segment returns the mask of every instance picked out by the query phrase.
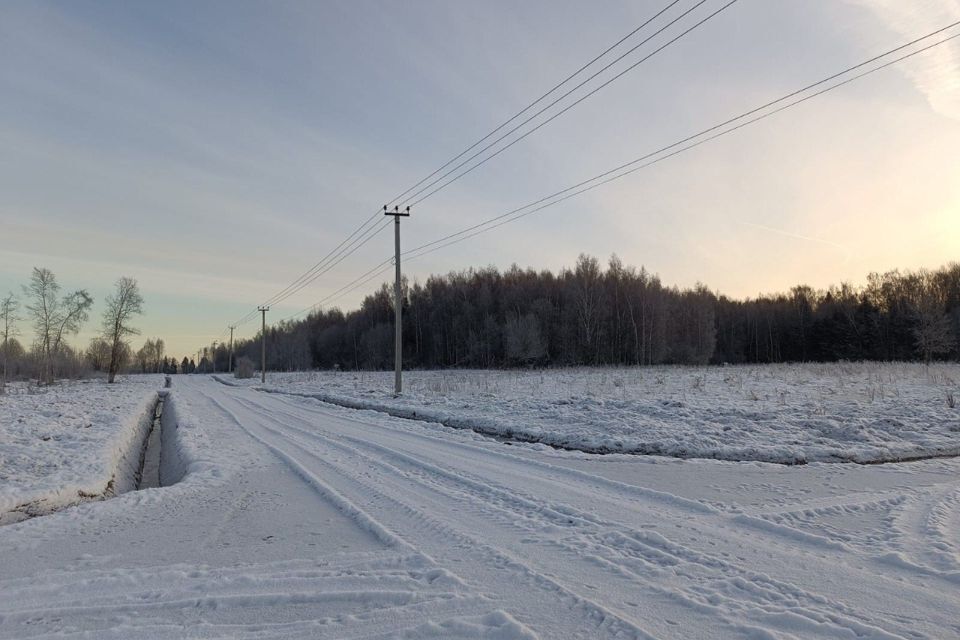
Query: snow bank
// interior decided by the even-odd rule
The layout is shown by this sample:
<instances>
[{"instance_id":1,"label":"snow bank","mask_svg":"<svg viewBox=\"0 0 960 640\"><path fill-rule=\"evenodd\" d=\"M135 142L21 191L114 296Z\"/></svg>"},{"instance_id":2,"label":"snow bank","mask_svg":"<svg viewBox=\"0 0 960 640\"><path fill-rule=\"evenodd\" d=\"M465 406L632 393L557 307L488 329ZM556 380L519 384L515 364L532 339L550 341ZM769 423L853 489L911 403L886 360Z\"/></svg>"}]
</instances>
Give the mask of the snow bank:
<instances>
[{"instance_id":1,"label":"snow bank","mask_svg":"<svg viewBox=\"0 0 960 640\"><path fill-rule=\"evenodd\" d=\"M949 407L945 395L959 393L960 365L841 363L694 368L678 367L571 369L540 371L418 371L405 373L406 391L400 398L392 396L392 372L318 372L269 375L266 386L256 381L228 381L275 392L306 396L348 407L381 411L400 417L439 422L447 426L470 429L490 435L594 453L637 453L689 458L705 458L798 464L812 461L869 463L960 455L960 409Z\"/></svg>"},{"instance_id":2,"label":"snow bank","mask_svg":"<svg viewBox=\"0 0 960 640\"><path fill-rule=\"evenodd\" d=\"M111 386L102 380L62 382L50 387L40 388L21 383L8 386L8 394L0 398L0 522L12 522L31 515L46 513L83 500L110 494L120 494L135 488L135 475L139 467L141 443L151 424L158 390L163 384L162 376L130 376Z\"/></svg>"}]
</instances>

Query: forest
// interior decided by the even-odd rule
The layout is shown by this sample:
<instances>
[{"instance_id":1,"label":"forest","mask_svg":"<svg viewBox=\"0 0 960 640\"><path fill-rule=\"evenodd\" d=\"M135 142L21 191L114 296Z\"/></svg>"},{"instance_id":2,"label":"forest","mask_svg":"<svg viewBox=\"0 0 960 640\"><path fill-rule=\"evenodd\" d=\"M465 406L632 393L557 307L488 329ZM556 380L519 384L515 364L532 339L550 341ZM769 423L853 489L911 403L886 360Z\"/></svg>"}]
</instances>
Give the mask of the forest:
<instances>
[{"instance_id":1,"label":"forest","mask_svg":"<svg viewBox=\"0 0 960 640\"><path fill-rule=\"evenodd\" d=\"M700 284L688 290L666 285L644 268L626 266L614 255L604 267L595 257L580 255L573 268L556 273L513 267L503 272L491 267L431 276L423 283L403 283L403 322L404 366L411 368L473 367L478 368L589 365L723 364L853 360L924 361L960 358L960 264L955 262L934 271L895 271L869 274L861 287L843 283L820 291L800 284L785 292L738 300L721 295ZM267 329L267 365L270 370L297 370L314 368L383 369L393 365L393 287L385 284L364 299L358 310L344 312L337 308L319 310L302 319L284 322ZM235 344L236 355L260 363L260 336ZM225 371L230 356L226 344L213 348L216 369Z\"/></svg>"}]
</instances>

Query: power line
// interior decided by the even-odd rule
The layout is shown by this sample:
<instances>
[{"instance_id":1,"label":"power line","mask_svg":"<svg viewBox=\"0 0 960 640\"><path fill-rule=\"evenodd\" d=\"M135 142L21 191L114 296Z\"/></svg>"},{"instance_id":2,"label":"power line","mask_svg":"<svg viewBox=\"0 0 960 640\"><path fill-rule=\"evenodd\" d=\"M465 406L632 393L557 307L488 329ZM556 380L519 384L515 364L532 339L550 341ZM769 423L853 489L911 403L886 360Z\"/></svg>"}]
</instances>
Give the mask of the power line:
<instances>
[{"instance_id":1,"label":"power line","mask_svg":"<svg viewBox=\"0 0 960 640\"><path fill-rule=\"evenodd\" d=\"M389 270L393 265L391 257L376 265L360 276L349 283L310 306L282 319L280 322L288 321L303 314L318 308L351 292Z\"/></svg>"},{"instance_id":2,"label":"power line","mask_svg":"<svg viewBox=\"0 0 960 640\"><path fill-rule=\"evenodd\" d=\"M631 174L657 163L755 123L903 61L960 37L960 33L955 34L828 86L808 95L798 96L905 49L960 25L957 21L792 92L751 109L685 138L564 189L460 231L416 247L400 254L406 258L412 260L504 225ZM392 265L392 260L388 258L318 302L282 320L287 321L352 292L386 272ZM782 106L752 118L749 117L784 102ZM738 122L734 127L723 128Z\"/></svg>"},{"instance_id":3,"label":"power line","mask_svg":"<svg viewBox=\"0 0 960 640\"><path fill-rule=\"evenodd\" d=\"M305 279L301 278L299 283L288 285L282 294L276 294L267 301L271 305L279 303L297 293L323 275L327 273L389 226L389 221L385 221L381 224L372 226L338 252L332 252L323 260L320 269L311 269L312 273ZM256 317L256 311L252 311L233 324L238 326L246 324ZM266 303L260 306L267 306ZM341 247L345 244L341 243Z\"/></svg>"},{"instance_id":4,"label":"power line","mask_svg":"<svg viewBox=\"0 0 960 640\"><path fill-rule=\"evenodd\" d=\"M526 205L449 235L404 252L403 256L411 260L475 236L564 201L575 196L626 176L639 170L771 116L801 103L850 83L957 38L960 34L951 36L837 83L764 114L639 166L632 166L638 163L756 113L844 75L848 73L958 25L959 21L874 57L777 99L743 113L665 147ZM293 318L320 305L349 293L383 273L389 268L391 260L386 259L347 285L316 304L301 311L287 319ZM581 189L577 188L596 183ZM626 169L623 173L612 175ZM510 216L526 211L520 215ZM563 195L560 199L552 200Z\"/></svg>"},{"instance_id":5,"label":"power line","mask_svg":"<svg viewBox=\"0 0 960 640\"><path fill-rule=\"evenodd\" d=\"M288 290L311 275L311 273L322 267L326 260L327 260L345 245L373 221L378 219L379 210L375 215L367 219L324 257L289 285L268 300L271 304Z\"/></svg>"},{"instance_id":6,"label":"power line","mask_svg":"<svg viewBox=\"0 0 960 640\"><path fill-rule=\"evenodd\" d=\"M623 177L771 116L922 53L960 37L959 33L938 41L788 103L778 108L697 141L693 141L715 131L830 82L899 51L960 25L960 20L950 24L792 92L751 109L685 138L535 201L438 239L405 251L401 255L411 260L470 238L549 207ZM392 262L389 257L346 285L318 302L284 319L289 320L355 290L388 270ZM670 154L655 157L672 149Z\"/></svg>"},{"instance_id":7,"label":"power line","mask_svg":"<svg viewBox=\"0 0 960 640\"><path fill-rule=\"evenodd\" d=\"M416 183L390 200L392 202L399 200L444 169L468 153L528 111L609 53L658 18L681 0L673 0L656 13L612 45L554 86L548 91L516 113L491 131Z\"/></svg>"},{"instance_id":8,"label":"power line","mask_svg":"<svg viewBox=\"0 0 960 640\"><path fill-rule=\"evenodd\" d=\"M779 104L849 73L959 25L959 20L940 29L811 84L673 143L583 181L530 203L407 251L403 255L409 259L414 259L475 236L544 209L628 175L764 119L924 52L960 37L959 33L926 46L829 86L727 129L723 128L775 105ZM723 130L704 138L702 137L719 129ZM672 149L671 153L660 155ZM694 142L698 138L704 139Z\"/></svg>"},{"instance_id":9,"label":"power line","mask_svg":"<svg viewBox=\"0 0 960 640\"><path fill-rule=\"evenodd\" d=\"M404 202L414 206L429 198L508 149L631 71L705 23L738 1L730 0L724 5L654 50L576 100L495 152L417 199L417 196L455 172L484 153L559 102L605 71L654 37L658 35L707 1L701 0L643 41L560 97L482 149L418 191Z\"/></svg>"},{"instance_id":10,"label":"power line","mask_svg":"<svg viewBox=\"0 0 960 640\"><path fill-rule=\"evenodd\" d=\"M329 271L364 245L386 228L389 224L389 219L380 224L372 227L363 235L358 236L356 240L334 257L333 261L325 265L321 270L316 272L312 276L295 287L282 296L276 296L270 304L276 304L286 299L295 294Z\"/></svg>"},{"instance_id":11,"label":"power line","mask_svg":"<svg viewBox=\"0 0 960 640\"><path fill-rule=\"evenodd\" d=\"M694 139L716 130L784 101L837 78L857 69L865 66L880 59L934 36L958 25L960 21L953 23L935 31L876 56L819 81L806 86L782 97L753 109L679 141L644 156L624 165L622 165L602 174L561 191L541 199L535 202L482 223L475 225L455 234L432 242L417 248L418 249L435 244L443 242L451 237L466 233L494 221L518 212L541 203L551 198L575 189L591 182L641 161L652 157L667 150L680 146ZM574 106L592 95L604 87L671 44L733 4L737 0L732 0L725 5L683 32L644 58L636 62L630 67L618 74L576 101L523 135L510 143L506 146L445 184L414 202L416 204L427 198L491 159L517 142L521 140ZM457 159L463 156L466 152L475 147L501 129L507 124L527 111L533 106L554 92L558 88L574 77L615 48L624 41L661 15L677 2L672 2L640 26L635 29L629 34L603 52L566 79L553 88L510 119L495 129L489 134L460 154L446 163L444 167L447 166ZM651 38L648 38L622 56L618 58L585 81L586 82L595 77L599 74L646 42ZM907 57L911 57L926 50L922 49L907 56L893 61L886 65L876 68L868 73L872 73L886 67L896 63ZM696 5L680 16L677 19L681 18L694 9L698 7L702 2ZM565 97L584 84L582 83L560 98L559 97L558 101ZM779 109L759 119L763 119L780 111L783 109ZM698 146L704 142L715 139L711 137L693 146ZM655 35L675 22L675 20L653 35ZM556 104L557 100L550 104L545 109ZM438 174L442 167L430 175ZM427 180L430 176L420 181L418 185ZM534 118L544 111L543 110L531 117ZM805 99L809 99L820 94L818 93ZM660 159L658 162L675 154L670 155ZM529 119L518 126L522 126L531 119ZM510 132L505 136L509 136L512 131L516 131L516 128ZM944 42L940 42L932 46L937 46ZM859 79L862 75L850 80ZM467 237L472 237L478 234L472 234ZM404 252L405 255L417 249L408 252ZM689 147L682 150L687 150L693 147ZM721 135L726 135L731 130ZM410 192L411 188L404 193ZM375 219L376 215L369 220ZM581 191L573 195L578 195ZM749 123L755 122L755 119ZM504 139L501 137L498 141ZM845 83L836 86L841 86Z\"/></svg>"},{"instance_id":12,"label":"power line","mask_svg":"<svg viewBox=\"0 0 960 640\"><path fill-rule=\"evenodd\" d=\"M679 2L681 0L672 0L656 13L626 35L592 59L506 121L502 123L482 138L451 159L427 176L393 198L391 202L403 197L412 191L518 118L629 39ZM263 302L263 305L276 304L297 292L321 275L320 271L326 269L328 263L340 249L358 235L363 236L372 222L379 217L379 210L359 226L336 247L286 287L270 298ZM252 309L248 314L236 321L234 325L242 325L255 318L257 311ZM694 8L706 0L701 0ZM636 49L634 46L628 53Z\"/></svg>"}]
</instances>

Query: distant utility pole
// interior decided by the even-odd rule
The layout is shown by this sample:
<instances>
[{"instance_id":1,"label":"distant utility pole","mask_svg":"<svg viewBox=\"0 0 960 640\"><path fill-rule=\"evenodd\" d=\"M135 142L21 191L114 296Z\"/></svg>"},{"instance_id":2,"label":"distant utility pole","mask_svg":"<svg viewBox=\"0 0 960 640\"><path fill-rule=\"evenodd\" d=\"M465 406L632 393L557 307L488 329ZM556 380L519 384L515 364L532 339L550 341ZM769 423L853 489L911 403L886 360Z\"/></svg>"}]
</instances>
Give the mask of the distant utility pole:
<instances>
[{"instance_id":1,"label":"distant utility pole","mask_svg":"<svg viewBox=\"0 0 960 640\"><path fill-rule=\"evenodd\" d=\"M216 372L216 351L217 341L215 340L212 345L211 356L212 367L214 375Z\"/></svg>"},{"instance_id":2,"label":"distant utility pole","mask_svg":"<svg viewBox=\"0 0 960 640\"><path fill-rule=\"evenodd\" d=\"M265 384L266 360L266 353L265 342L266 338L265 327L265 313L270 310L269 306L262 306L257 309L262 313L262 324L261 365L261 382Z\"/></svg>"},{"instance_id":3,"label":"distant utility pole","mask_svg":"<svg viewBox=\"0 0 960 640\"><path fill-rule=\"evenodd\" d=\"M231 374L233 373L233 336L236 326L230 326L229 356L228 365L228 373Z\"/></svg>"},{"instance_id":4,"label":"distant utility pole","mask_svg":"<svg viewBox=\"0 0 960 640\"><path fill-rule=\"evenodd\" d=\"M397 205L391 213L384 204L384 214L395 218L395 288L394 292L395 320L395 394L400 395L402 391L402 334L401 271L400 230L400 217L410 217L410 206L406 208L402 213Z\"/></svg>"}]
</instances>

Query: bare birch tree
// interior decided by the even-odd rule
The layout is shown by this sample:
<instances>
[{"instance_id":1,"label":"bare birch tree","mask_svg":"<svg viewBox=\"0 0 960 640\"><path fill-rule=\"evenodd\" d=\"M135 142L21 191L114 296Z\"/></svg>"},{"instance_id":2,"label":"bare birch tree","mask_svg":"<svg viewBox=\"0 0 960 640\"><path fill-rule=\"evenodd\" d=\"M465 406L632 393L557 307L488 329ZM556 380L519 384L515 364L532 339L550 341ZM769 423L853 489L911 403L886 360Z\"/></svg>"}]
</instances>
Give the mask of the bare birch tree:
<instances>
[{"instance_id":1,"label":"bare birch tree","mask_svg":"<svg viewBox=\"0 0 960 640\"><path fill-rule=\"evenodd\" d=\"M23 287L25 295L31 302L25 306L32 318L42 365L38 383L52 383L55 377L54 358L61 352L64 336L78 333L83 323L88 319L93 300L86 290L78 290L59 298L60 286L50 269L34 267L29 285Z\"/></svg>"},{"instance_id":2,"label":"bare birch tree","mask_svg":"<svg viewBox=\"0 0 960 640\"><path fill-rule=\"evenodd\" d=\"M111 352L108 373L108 383L114 383L117 372L122 364L122 357L127 351L126 337L139 334L139 330L129 325L133 317L142 314L143 299L135 279L127 277L122 277L116 281L114 293L107 297L103 318L103 337L111 346Z\"/></svg>"},{"instance_id":3,"label":"bare birch tree","mask_svg":"<svg viewBox=\"0 0 960 640\"><path fill-rule=\"evenodd\" d=\"M601 285L602 270L597 259L582 253L578 258L573 276L574 290L574 297L579 323L581 327L585 345L585 354L595 362L599 359L599 347L594 345L597 342L601 309L604 303Z\"/></svg>"}]
</instances>

